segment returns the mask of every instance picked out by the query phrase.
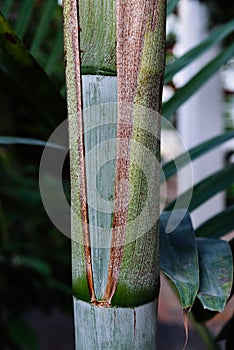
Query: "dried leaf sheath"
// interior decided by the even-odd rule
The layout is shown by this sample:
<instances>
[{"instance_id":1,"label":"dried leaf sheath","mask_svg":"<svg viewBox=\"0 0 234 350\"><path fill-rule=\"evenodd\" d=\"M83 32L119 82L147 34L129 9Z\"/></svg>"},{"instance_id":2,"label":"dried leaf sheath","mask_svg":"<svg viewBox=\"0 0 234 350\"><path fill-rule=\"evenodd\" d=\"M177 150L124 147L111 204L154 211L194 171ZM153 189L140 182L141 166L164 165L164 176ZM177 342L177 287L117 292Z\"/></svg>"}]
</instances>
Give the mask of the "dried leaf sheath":
<instances>
[{"instance_id":1,"label":"dried leaf sheath","mask_svg":"<svg viewBox=\"0 0 234 350\"><path fill-rule=\"evenodd\" d=\"M113 303L123 305L138 305L154 299L157 293L158 283L158 272L159 252L157 220L159 216L159 208L155 204L159 197L159 147L158 136L160 121L158 113L161 109L161 98L164 72L165 32L165 1L130 1L118 0L117 5L117 68L118 90L118 116L117 151L115 190L115 207L113 224L112 243L108 273L108 281L104 299L110 303L114 296Z\"/></svg>"},{"instance_id":2,"label":"dried leaf sheath","mask_svg":"<svg viewBox=\"0 0 234 350\"><path fill-rule=\"evenodd\" d=\"M87 292L87 287L89 292L91 302L96 300L94 290L91 257L90 239L89 234L86 182L85 159L83 126L82 113L82 97L81 84L80 61L79 32L79 26L77 14L78 13L76 0L64 0L63 4L64 14L64 40L66 71L67 101L68 108L69 130L71 170L71 180L72 196L71 200L72 212L72 223L73 257L77 258L73 263L73 278L80 281L80 289L77 295L84 299L88 299Z\"/></svg>"}]
</instances>

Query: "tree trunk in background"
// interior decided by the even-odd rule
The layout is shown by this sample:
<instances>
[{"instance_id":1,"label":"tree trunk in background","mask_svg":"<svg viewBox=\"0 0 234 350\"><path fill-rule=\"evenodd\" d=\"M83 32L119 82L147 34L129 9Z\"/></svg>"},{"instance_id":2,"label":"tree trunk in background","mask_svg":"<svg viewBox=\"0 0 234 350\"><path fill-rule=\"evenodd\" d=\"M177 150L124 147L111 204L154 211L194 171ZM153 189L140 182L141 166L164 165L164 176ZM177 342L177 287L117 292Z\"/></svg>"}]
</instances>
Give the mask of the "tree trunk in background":
<instances>
[{"instance_id":1,"label":"tree trunk in background","mask_svg":"<svg viewBox=\"0 0 234 350\"><path fill-rule=\"evenodd\" d=\"M166 0L139 0L133 1L123 0L79 0L78 17L75 0L64 0L64 33L70 149L71 177L72 233L72 261L76 349L156 349L157 303L159 288L159 241L158 230L159 208L160 153L159 146L161 99L164 72L165 46L165 20Z\"/></svg>"}]
</instances>

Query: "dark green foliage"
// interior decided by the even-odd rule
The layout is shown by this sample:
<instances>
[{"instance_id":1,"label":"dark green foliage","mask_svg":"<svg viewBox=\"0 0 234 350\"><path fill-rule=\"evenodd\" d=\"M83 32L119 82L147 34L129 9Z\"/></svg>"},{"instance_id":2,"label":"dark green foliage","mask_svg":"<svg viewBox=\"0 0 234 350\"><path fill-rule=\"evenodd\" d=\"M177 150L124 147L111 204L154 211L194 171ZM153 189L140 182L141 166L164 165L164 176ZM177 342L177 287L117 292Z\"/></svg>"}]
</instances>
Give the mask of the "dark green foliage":
<instances>
[{"instance_id":1,"label":"dark green foliage","mask_svg":"<svg viewBox=\"0 0 234 350\"><path fill-rule=\"evenodd\" d=\"M209 17L210 26L212 27L216 27L218 25L225 23L234 18L234 2L231 0L221 0L223 1L217 0L191 0L194 1L199 1L207 6ZM227 47L231 42L233 42L234 37L234 33L233 33L229 35L227 39L225 39L224 43Z\"/></svg>"},{"instance_id":2,"label":"dark green foliage","mask_svg":"<svg viewBox=\"0 0 234 350\"><path fill-rule=\"evenodd\" d=\"M71 310L70 247L70 241L57 231L47 217L41 202L37 179L38 167L38 160L29 160L26 165L20 165L24 163L22 156L13 157L8 147L0 148L0 182L5 185L0 187L0 235L1 239L0 246L0 278L1 310L8 315L6 322L10 328L11 317L20 317L33 308L38 308L48 312L57 307L67 312ZM18 146L24 149L24 157L31 159L24 146ZM34 146L35 158L39 158L40 152L36 152ZM9 337L15 337L15 333L8 332Z\"/></svg>"},{"instance_id":3,"label":"dark green foliage","mask_svg":"<svg viewBox=\"0 0 234 350\"><path fill-rule=\"evenodd\" d=\"M47 216L41 201L38 183L38 169L43 148L23 145L11 146L0 144L0 296L0 347L8 345L9 349L38 349L37 340L32 331L23 319L24 314L34 308L49 312L57 308L70 313L72 309L71 288L70 253L70 241L57 231ZM1 113L0 117L1 135L15 135L19 137L35 137L41 140L47 140L51 133L58 124L66 118L66 104L65 100L58 91L64 84L62 36L62 24L61 9L57 7L56 0L45 2L31 0L18 2L6 1L0 1L0 7L8 17L12 25L28 47L34 45L34 56L39 61L43 68L30 56L28 51L14 35L6 22L1 27L9 36L0 35L0 95ZM34 42L35 34L42 15L47 13L48 26L39 29L44 32L37 40L37 46ZM24 60L19 60L6 49L6 40L11 34L14 39L14 47ZM56 35L61 37L55 48L53 44ZM31 66L25 66L23 61L30 57ZM52 4L48 10L44 9L44 4ZM27 21L25 12L26 10L29 16ZM47 76L46 72L50 74L52 80ZM34 5L28 7L23 5ZM56 28L60 28L58 33ZM68 177L64 180L68 182Z\"/></svg>"},{"instance_id":4,"label":"dark green foliage","mask_svg":"<svg viewBox=\"0 0 234 350\"><path fill-rule=\"evenodd\" d=\"M9 318L6 323L5 326L7 335L8 335L11 346L15 349L34 350L39 350L39 346L38 341L34 333L30 327L23 319L15 318Z\"/></svg>"},{"instance_id":5,"label":"dark green foliage","mask_svg":"<svg viewBox=\"0 0 234 350\"><path fill-rule=\"evenodd\" d=\"M207 6L209 12L211 24L214 25L221 24L226 22L229 20L233 19L234 15L234 2L231 0L221 0L223 1L217 0L197 0L199 1Z\"/></svg>"}]
</instances>

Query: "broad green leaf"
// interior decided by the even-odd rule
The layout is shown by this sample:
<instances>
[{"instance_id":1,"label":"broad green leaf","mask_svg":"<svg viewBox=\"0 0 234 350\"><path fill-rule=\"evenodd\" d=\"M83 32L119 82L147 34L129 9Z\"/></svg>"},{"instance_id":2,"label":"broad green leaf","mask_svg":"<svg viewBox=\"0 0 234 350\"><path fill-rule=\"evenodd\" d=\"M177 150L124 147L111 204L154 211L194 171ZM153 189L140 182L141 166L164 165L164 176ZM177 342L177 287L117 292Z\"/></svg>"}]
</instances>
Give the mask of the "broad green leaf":
<instances>
[{"instance_id":1,"label":"broad green leaf","mask_svg":"<svg viewBox=\"0 0 234 350\"><path fill-rule=\"evenodd\" d=\"M224 210L218 214L214 216L207 221L205 222L196 229L196 236L201 237L209 237L218 238L228 233L234 229L234 205L233 205Z\"/></svg>"},{"instance_id":2,"label":"broad green leaf","mask_svg":"<svg viewBox=\"0 0 234 350\"><path fill-rule=\"evenodd\" d=\"M202 85L206 83L229 59L233 57L234 53L234 42L228 46L219 54L212 60L206 65L182 87L177 90L172 97L172 98L163 104L163 111L162 113L165 118L170 118L182 104L188 100L192 95L200 89Z\"/></svg>"},{"instance_id":3,"label":"broad green leaf","mask_svg":"<svg viewBox=\"0 0 234 350\"><path fill-rule=\"evenodd\" d=\"M167 16L169 16L175 9L179 1L180 0L168 0L167 3Z\"/></svg>"},{"instance_id":4,"label":"broad green leaf","mask_svg":"<svg viewBox=\"0 0 234 350\"><path fill-rule=\"evenodd\" d=\"M12 342L20 348L20 349L25 350L39 350L39 344L36 336L30 326L22 319L14 318L10 318L6 323L6 327L7 333Z\"/></svg>"},{"instance_id":5,"label":"broad green leaf","mask_svg":"<svg viewBox=\"0 0 234 350\"><path fill-rule=\"evenodd\" d=\"M206 178L197 184L193 188L193 192L191 200L188 209L190 212L192 211L216 194L221 191L225 189L234 182L234 164L232 164ZM191 189L186 191L176 199L176 204L178 208L184 208L187 203L188 193L190 196ZM175 204L175 199L167 206L166 210L171 210Z\"/></svg>"},{"instance_id":6,"label":"broad green leaf","mask_svg":"<svg viewBox=\"0 0 234 350\"><path fill-rule=\"evenodd\" d=\"M234 31L234 19L229 22L224 24L218 28L208 35L209 36L198 45L190 50L182 56L177 59L168 65L165 70L165 74L164 83L166 84L170 82L175 74L179 72L182 69L187 66L206 51L212 47L212 46L216 45L222 41L229 34ZM172 3L173 1L169 2Z\"/></svg>"},{"instance_id":7,"label":"broad green leaf","mask_svg":"<svg viewBox=\"0 0 234 350\"><path fill-rule=\"evenodd\" d=\"M208 152L214 148L220 146L220 145L234 137L234 131L230 131L212 138L202 143L201 143L188 151L188 153L186 152L182 154L173 160L168 162L163 165L162 169L164 176L166 180L175 174L189 162L203 155L207 152Z\"/></svg>"},{"instance_id":8,"label":"broad green leaf","mask_svg":"<svg viewBox=\"0 0 234 350\"><path fill-rule=\"evenodd\" d=\"M194 232L188 211L186 214L180 224L170 233L166 233L166 229L172 212L163 212L160 217L160 251L161 269L163 272L175 286L178 292L180 299L183 308L191 308L193 304L197 294L199 286L199 273L197 249L196 245ZM179 209L177 212L173 214L181 216L181 212Z\"/></svg>"},{"instance_id":9,"label":"broad green leaf","mask_svg":"<svg viewBox=\"0 0 234 350\"><path fill-rule=\"evenodd\" d=\"M52 129L56 126L55 121L63 121L66 117L66 105L65 101L41 67L37 63L23 44L15 35L8 23L0 13L0 90L4 93L8 92L12 97L12 91L15 94L33 111L40 114L46 124ZM4 90L5 86L7 86L8 90ZM2 81L4 85L2 87Z\"/></svg>"},{"instance_id":10,"label":"broad green leaf","mask_svg":"<svg viewBox=\"0 0 234 350\"><path fill-rule=\"evenodd\" d=\"M4 136L0 136L0 145L5 145L18 144L36 146L40 146L45 147L45 146L53 148L58 149L64 150L65 148L62 146L58 144L52 143L47 142L36 139L26 138L16 137Z\"/></svg>"},{"instance_id":11,"label":"broad green leaf","mask_svg":"<svg viewBox=\"0 0 234 350\"><path fill-rule=\"evenodd\" d=\"M32 269L45 276L49 276L51 271L50 268L46 262L38 258L31 256L18 255L14 256L12 260L12 264L17 266L28 267Z\"/></svg>"},{"instance_id":12,"label":"broad green leaf","mask_svg":"<svg viewBox=\"0 0 234 350\"><path fill-rule=\"evenodd\" d=\"M32 43L30 51L34 55L36 54L44 38L51 23L51 20L55 11L55 10L58 5L56 0L48 0L44 2L44 4L40 17L40 21L38 25L37 30Z\"/></svg>"},{"instance_id":13,"label":"broad green leaf","mask_svg":"<svg viewBox=\"0 0 234 350\"><path fill-rule=\"evenodd\" d=\"M192 310L192 314L194 315L196 322L202 323L206 322L212 318L217 314L217 311L212 311L208 309L204 309L204 308L199 298L196 298ZM232 252L232 256L234 256L234 239L230 241L229 240L229 244ZM232 290L229 298L231 298L233 294L234 290L234 289L232 286ZM225 222L222 226L226 226ZM221 340L220 338L219 340ZM222 223L222 220L221 221Z\"/></svg>"},{"instance_id":14,"label":"broad green leaf","mask_svg":"<svg viewBox=\"0 0 234 350\"><path fill-rule=\"evenodd\" d=\"M221 240L215 239L197 238L197 243L199 260L200 274L200 283L198 297L202 303L204 308L207 308L214 311L223 311L232 288L233 270L233 262L232 253L228 242Z\"/></svg>"},{"instance_id":15,"label":"broad green leaf","mask_svg":"<svg viewBox=\"0 0 234 350\"><path fill-rule=\"evenodd\" d=\"M25 0L21 1L20 9L17 15L17 20L14 28L15 32L20 39L22 39L27 29L32 13L35 2L36 1L30 0Z\"/></svg>"}]
</instances>

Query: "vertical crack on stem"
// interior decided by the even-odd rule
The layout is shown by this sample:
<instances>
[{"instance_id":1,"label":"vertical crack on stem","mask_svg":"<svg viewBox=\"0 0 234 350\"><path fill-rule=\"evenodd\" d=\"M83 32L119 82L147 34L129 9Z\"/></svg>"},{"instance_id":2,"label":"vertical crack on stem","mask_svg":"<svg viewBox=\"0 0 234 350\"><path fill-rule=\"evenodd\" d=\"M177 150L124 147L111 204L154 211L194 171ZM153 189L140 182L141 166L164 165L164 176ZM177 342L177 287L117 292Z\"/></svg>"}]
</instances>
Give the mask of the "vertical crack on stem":
<instances>
[{"instance_id":1,"label":"vertical crack on stem","mask_svg":"<svg viewBox=\"0 0 234 350\"><path fill-rule=\"evenodd\" d=\"M79 14L77 2L76 0L64 0L63 4L64 20L64 32L65 58L67 63L66 68L67 93L68 105L68 114L72 126L72 121L77 123L78 135L74 135L77 139L78 154L79 182L78 186L80 197L80 206L82 225L84 250L86 267L86 275L91 303L96 300L94 288L90 241L89 224L87 198L86 175L84 137L84 130L82 108L82 86L80 64L81 66L80 55L81 53L79 35L80 30L79 21Z\"/></svg>"},{"instance_id":2,"label":"vertical crack on stem","mask_svg":"<svg viewBox=\"0 0 234 350\"><path fill-rule=\"evenodd\" d=\"M136 315L136 311L134 308L134 338L136 335L136 322L137 324Z\"/></svg>"}]
</instances>

